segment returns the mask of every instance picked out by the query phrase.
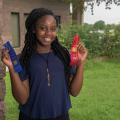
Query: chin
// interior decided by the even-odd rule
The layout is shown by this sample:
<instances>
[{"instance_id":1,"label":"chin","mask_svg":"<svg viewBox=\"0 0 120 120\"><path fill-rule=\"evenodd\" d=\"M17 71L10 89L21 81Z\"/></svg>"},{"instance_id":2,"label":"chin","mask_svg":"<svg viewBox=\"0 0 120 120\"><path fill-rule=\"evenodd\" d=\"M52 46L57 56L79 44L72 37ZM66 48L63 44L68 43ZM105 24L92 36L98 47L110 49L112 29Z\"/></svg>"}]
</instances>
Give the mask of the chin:
<instances>
[{"instance_id":1,"label":"chin","mask_svg":"<svg viewBox=\"0 0 120 120\"><path fill-rule=\"evenodd\" d=\"M45 46L50 46L52 42L43 42L42 45Z\"/></svg>"}]
</instances>

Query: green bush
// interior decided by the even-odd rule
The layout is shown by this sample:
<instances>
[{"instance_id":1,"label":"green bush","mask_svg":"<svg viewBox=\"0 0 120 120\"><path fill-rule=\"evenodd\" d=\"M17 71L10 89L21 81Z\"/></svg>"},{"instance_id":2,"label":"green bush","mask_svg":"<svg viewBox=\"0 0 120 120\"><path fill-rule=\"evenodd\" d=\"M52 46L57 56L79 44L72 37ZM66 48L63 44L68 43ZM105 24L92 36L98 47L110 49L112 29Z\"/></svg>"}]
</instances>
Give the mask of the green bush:
<instances>
[{"instance_id":1,"label":"green bush","mask_svg":"<svg viewBox=\"0 0 120 120\"><path fill-rule=\"evenodd\" d=\"M79 35L81 39L84 43L89 52L89 57L104 56L112 57L116 57L120 56L120 49L119 51L120 45L120 25L105 25L105 26L104 30L98 30L94 29L94 25L85 24L83 25L73 25L69 24L71 25L62 26L58 33L58 38L59 36L60 41L63 45L69 49L71 49L70 48L72 41L74 35L77 34Z\"/></svg>"}]
</instances>

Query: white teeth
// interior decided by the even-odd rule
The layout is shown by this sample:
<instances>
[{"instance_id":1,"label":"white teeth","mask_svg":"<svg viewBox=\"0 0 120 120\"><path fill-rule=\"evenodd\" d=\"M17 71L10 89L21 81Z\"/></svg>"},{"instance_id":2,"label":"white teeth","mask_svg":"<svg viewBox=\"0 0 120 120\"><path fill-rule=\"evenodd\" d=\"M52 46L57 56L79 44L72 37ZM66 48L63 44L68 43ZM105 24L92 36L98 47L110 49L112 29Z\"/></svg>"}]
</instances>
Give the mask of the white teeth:
<instances>
[{"instance_id":1,"label":"white teeth","mask_svg":"<svg viewBox=\"0 0 120 120\"><path fill-rule=\"evenodd\" d=\"M45 38L45 40L49 42L51 39L49 38Z\"/></svg>"}]
</instances>

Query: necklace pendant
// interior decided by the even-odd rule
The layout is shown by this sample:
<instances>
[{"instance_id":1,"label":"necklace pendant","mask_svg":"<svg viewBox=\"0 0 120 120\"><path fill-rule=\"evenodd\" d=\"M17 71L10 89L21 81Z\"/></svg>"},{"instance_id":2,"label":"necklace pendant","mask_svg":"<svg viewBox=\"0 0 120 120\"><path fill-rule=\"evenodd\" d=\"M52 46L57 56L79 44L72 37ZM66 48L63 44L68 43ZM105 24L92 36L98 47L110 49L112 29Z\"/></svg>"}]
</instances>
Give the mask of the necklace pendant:
<instances>
[{"instance_id":1,"label":"necklace pendant","mask_svg":"<svg viewBox=\"0 0 120 120\"><path fill-rule=\"evenodd\" d=\"M48 86L51 86L50 81L50 76L48 72Z\"/></svg>"},{"instance_id":2,"label":"necklace pendant","mask_svg":"<svg viewBox=\"0 0 120 120\"><path fill-rule=\"evenodd\" d=\"M50 76L49 71L47 67L47 73L48 85L50 88L51 84Z\"/></svg>"},{"instance_id":3,"label":"necklace pendant","mask_svg":"<svg viewBox=\"0 0 120 120\"><path fill-rule=\"evenodd\" d=\"M49 88L51 85L49 82L48 84Z\"/></svg>"}]
</instances>

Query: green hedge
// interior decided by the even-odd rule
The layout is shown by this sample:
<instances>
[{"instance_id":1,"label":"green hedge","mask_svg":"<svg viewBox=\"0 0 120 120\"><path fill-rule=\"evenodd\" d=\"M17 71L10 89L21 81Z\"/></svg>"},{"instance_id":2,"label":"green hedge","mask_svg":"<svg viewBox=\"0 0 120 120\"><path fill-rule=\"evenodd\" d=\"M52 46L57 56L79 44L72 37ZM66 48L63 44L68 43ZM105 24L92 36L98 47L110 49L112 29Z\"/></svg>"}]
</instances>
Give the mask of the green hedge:
<instances>
[{"instance_id":1,"label":"green hedge","mask_svg":"<svg viewBox=\"0 0 120 120\"><path fill-rule=\"evenodd\" d=\"M105 25L105 28L102 30L97 29L99 30L94 29L94 25L85 24L83 25L66 25L62 26L58 33L58 36L62 44L68 48L68 49L70 48L73 37L76 33L80 35L81 39L81 42L82 40L89 51L89 57L104 56L112 57L116 57L120 56L120 49L119 51L120 45L120 24L118 25Z\"/></svg>"}]
</instances>

